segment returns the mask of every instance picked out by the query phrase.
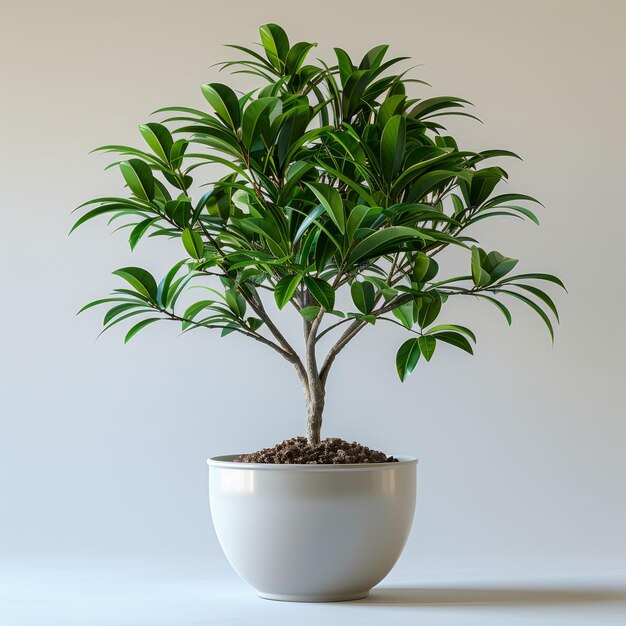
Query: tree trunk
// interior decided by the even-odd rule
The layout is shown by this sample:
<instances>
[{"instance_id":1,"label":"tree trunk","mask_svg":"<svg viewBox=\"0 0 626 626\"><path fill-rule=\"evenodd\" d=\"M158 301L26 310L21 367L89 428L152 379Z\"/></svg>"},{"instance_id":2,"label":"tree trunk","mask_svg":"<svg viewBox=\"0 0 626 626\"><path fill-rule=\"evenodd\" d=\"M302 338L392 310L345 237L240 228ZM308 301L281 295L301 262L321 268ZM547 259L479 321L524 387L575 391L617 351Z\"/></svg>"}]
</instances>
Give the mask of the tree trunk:
<instances>
[{"instance_id":1,"label":"tree trunk","mask_svg":"<svg viewBox=\"0 0 626 626\"><path fill-rule=\"evenodd\" d=\"M319 445L321 438L321 431L324 403L324 393L322 389L320 395L318 391L315 395L310 393L307 399L307 441L309 445Z\"/></svg>"},{"instance_id":2,"label":"tree trunk","mask_svg":"<svg viewBox=\"0 0 626 626\"><path fill-rule=\"evenodd\" d=\"M321 438L322 419L325 401L325 386L321 379L316 360L316 335L324 313L322 308L315 320L311 321L304 319L305 355L305 362L306 380L302 380L305 394L307 410L307 441L309 445L319 445ZM302 294L302 306L308 306L312 303L309 292L305 289Z\"/></svg>"}]
</instances>

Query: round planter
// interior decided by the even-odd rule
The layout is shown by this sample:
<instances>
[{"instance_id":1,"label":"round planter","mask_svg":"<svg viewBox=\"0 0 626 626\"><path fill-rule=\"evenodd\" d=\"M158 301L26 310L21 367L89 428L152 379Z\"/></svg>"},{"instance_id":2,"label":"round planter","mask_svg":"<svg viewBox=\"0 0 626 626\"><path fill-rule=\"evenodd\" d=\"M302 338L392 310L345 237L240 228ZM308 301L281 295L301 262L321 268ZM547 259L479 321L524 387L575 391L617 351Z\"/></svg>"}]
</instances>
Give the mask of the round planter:
<instances>
[{"instance_id":1,"label":"round planter","mask_svg":"<svg viewBox=\"0 0 626 626\"><path fill-rule=\"evenodd\" d=\"M400 462L338 465L254 464L233 462L236 455L209 458L209 488L212 519L221 547L232 566L243 579L256 589L258 596L272 600L315 602L341 601L362 598L389 573L401 553L409 533L414 514L416 494L416 458L398 457Z\"/></svg>"}]
</instances>

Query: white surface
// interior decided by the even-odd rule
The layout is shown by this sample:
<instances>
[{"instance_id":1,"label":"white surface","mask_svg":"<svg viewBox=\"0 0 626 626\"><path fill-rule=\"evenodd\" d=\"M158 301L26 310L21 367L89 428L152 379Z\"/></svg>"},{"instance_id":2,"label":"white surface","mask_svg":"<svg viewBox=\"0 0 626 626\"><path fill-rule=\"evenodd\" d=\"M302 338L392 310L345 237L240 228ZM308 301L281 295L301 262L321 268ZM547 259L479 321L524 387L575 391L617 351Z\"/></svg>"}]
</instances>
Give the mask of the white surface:
<instances>
[{"instance_id":1,"label":"white surface","mask_svg":"<svg viewBox=\"0 0 626 626\"><path fill-rule=\"evenodd\" d=\"M264 597L276 600L311 601L345 600L365 597L368 591L388 574L398 559L407 540L414 515L416 498L416 458L400 457L400 462L338 465L279 465L234 463L231 456L209 459L209 486L211 514L221 547L236 571Z\"/></svg>"},{"instance_id":2,"label":"white surface","mask_svg":"<svg viewBox=\"0 0 626 626\"><path fill-rule=\"evenodd\" d=\"M394 573L365 600L336 604L296 604L262 600L221 563L199 565L195 562L63 562L31 562L4 563L0 568L0 625L5 626L275 626L349 626L374 625L448 626L622 626L626 621L626 576L589 575L579 576L564 572L503 574L497 570L465 573L430 570Z\"/></svg>"}]
</instances>

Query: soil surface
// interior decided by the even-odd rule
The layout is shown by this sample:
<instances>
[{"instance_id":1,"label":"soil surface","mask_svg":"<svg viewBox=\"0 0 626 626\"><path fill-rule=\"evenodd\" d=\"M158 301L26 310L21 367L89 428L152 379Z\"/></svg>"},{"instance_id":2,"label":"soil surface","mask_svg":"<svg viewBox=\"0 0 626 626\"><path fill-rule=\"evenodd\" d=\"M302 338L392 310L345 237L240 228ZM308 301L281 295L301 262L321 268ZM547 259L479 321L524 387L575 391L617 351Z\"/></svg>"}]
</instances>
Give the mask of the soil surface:
<instances>
[{"instance_id":1,"label":"soil surface","mask_svg":"<svg viewBox=\"0 0 626 626\"><path fill-rule=\"evenodd\" d=\"M350 443L339 438L329 438L322 440L317 446L310 446L305 437L296 437L284 441L272 447L236 457L233 461L247 463L288 464L341 464L398 462L398 459L379 451L376 451L355 442Z\"/></svg>"}]
</instances>

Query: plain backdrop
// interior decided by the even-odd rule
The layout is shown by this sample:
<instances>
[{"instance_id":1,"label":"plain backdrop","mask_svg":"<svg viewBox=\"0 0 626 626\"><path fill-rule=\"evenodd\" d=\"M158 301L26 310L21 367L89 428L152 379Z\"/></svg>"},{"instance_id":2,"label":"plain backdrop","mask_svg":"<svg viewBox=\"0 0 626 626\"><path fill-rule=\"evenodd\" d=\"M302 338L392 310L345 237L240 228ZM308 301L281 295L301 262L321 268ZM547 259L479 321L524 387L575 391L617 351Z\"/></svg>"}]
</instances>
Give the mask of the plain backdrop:
<instances>
[{"instance_id":1,"label":"plain backdrop","mask_svg":"<svg viewBox=\"0 0 626 626\"><path fill-rule=\"evenodd\" d=\"M220 74L214 63L234 56L222 43L254 43L260 23L282 23L293 40L319 41L315 54L330 61L333 46L341 46L357 57L378 43L391 43L393 54L411 56L419 65L413 73L434 86L416 88L415 96L456 95L470 99L483 123L455 119L449 125L462 144L470 149L508 148L525 160L509 163L510 189L542 199L541 227L515 220L492 221L476 231L484 245L519 259L521 270L554 272L566 282L570 294L553 292L562 313L554 347L540 320L527 308L513 304L512 328L489 303L452 301L441 319L471 326L480 338L475 357L444 347L403 385L397 379L393 357L405 335L394 325L365 332L339 357L330 382L324 434L358 441L392 453L418 455L420 488L415 523L401 566L428 575L429 568L529 564L540 570L555 562L579 572L593 566L609 573L623 567L626 556L626 425L623 402L626 293L623 250L626 123L624 4L618 1L342 2L162 2L4 2L0 27L0 553L3 558L196 558L216 565L224 563L209 521L205 459L210 455L249 451L304 432L304 411L299 384L291 368L266 348L243 338L196 332L182 337L174 324L154 324L125 346L119 327L99 339L101 311L75 316L80 306L117 286L112 270L138 264L160 274L183 255L179 242L146 240L131 254L124 231L112 234L104 221L93 222L68 239L72 209L85 200L123 192L119 171L103 171L108 159L87 152L103 143L141 144L137 128L160 105L203 106L200 84L218 80L249 88L251 79ZM446 267L466 270L469 262L462 256L451 256ZM285 328L295 338L298 322L286 315Z\"/></svg>"}]
</instances>

